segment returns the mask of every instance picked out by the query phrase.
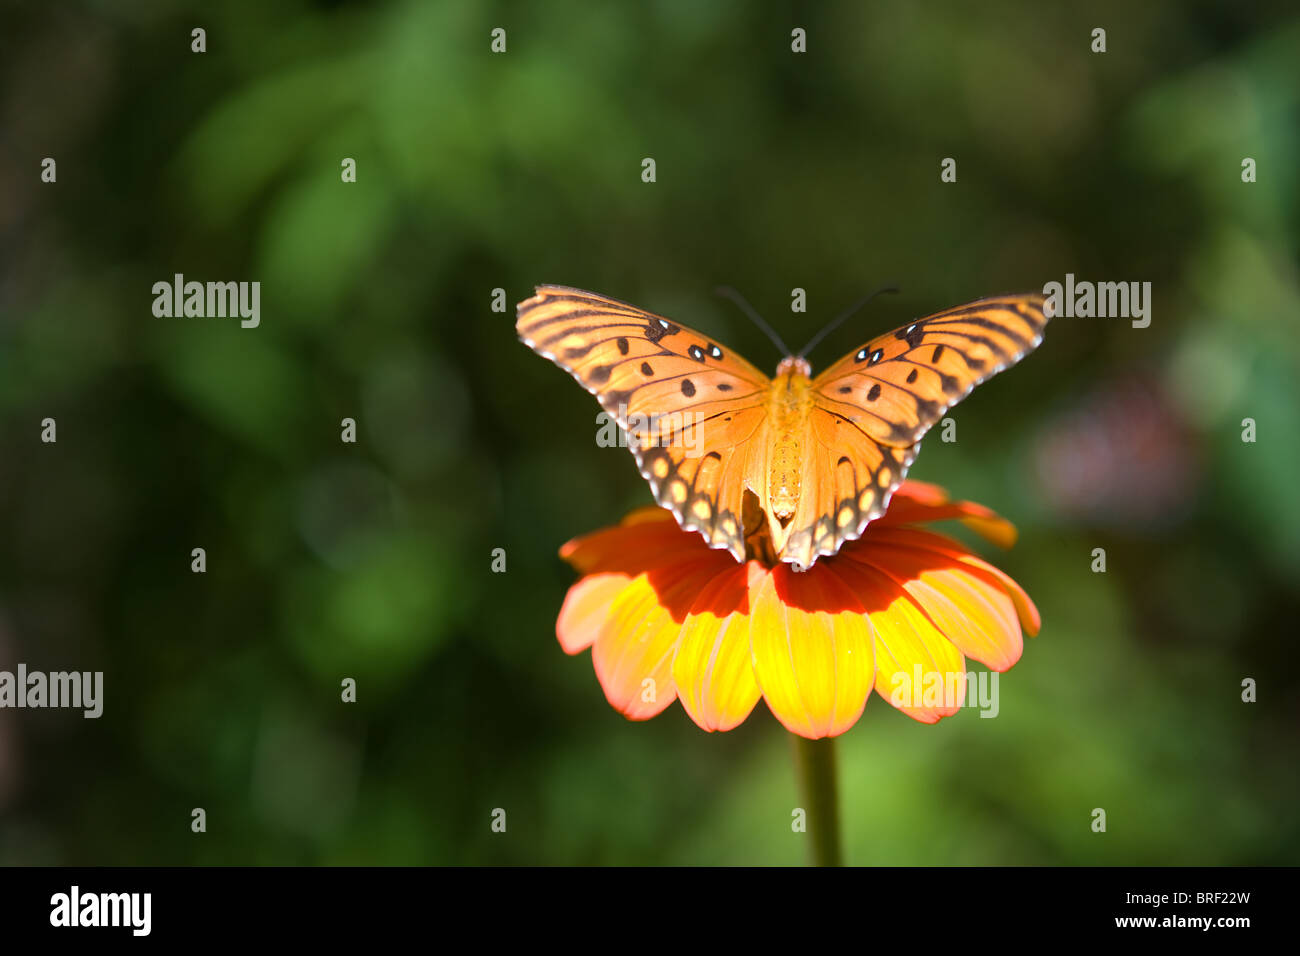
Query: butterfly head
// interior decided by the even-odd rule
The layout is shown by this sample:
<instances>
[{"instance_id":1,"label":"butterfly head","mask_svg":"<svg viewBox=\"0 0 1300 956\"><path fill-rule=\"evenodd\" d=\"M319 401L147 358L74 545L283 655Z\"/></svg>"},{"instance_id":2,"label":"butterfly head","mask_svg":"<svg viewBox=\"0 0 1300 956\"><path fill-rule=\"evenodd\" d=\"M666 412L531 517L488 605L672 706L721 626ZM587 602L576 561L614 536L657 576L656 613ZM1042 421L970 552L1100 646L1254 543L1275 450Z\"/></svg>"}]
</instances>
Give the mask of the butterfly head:
<instances>
[{"instance_id":1,"label":"butterfly head","mask_svg":"<svg viewBox=\"0 0 1300 956\"><path fill-rule=\"evenodd\" d=\"M777 367L776 374L777 378L791 374L801 375L806 378L811 378L811 364L805 359L798 356L788 356L781 360Z\"/></svg>"}]
</instances>

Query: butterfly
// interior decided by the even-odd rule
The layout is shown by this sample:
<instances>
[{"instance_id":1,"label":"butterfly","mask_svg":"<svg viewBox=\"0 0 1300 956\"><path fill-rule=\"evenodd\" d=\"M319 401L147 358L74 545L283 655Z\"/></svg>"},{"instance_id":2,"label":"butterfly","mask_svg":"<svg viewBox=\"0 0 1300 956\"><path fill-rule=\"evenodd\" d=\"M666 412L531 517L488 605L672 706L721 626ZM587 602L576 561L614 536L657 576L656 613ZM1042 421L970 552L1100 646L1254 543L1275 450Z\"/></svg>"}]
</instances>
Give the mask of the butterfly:
<instances>
[{"instance_id":1,"label":"butterfly","mask_svg":"<svg viewBox=\"0 0 1300 956\"><path fill-rule=\"evenodd\" d=\"M640 470L659 504L673 512L682 528L699 532L713 548L726 548L740 562L759 540L767 557L805 568L861 535L870 522L882 514L913 461L925 432L977 385L1016 362L1039 345L1050 313L1044 295L1024 294L985 298L922 318L869 341L816 376L802 355L783 358L770 378L732 350L672 320L609 297L565 286L543 285L517 308L517 332L525 344L570 373L624 429Z\"/></svg>"}]
</instances>

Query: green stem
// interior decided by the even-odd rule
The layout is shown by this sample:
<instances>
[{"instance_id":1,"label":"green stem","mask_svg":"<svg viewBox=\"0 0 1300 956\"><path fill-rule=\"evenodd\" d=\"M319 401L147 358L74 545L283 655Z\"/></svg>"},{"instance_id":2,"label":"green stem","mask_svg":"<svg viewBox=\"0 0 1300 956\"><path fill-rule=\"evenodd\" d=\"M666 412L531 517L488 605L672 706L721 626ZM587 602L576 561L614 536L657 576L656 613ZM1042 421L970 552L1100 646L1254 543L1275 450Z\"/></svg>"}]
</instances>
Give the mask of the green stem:
<instances>
[{"instance_id":1,"label":"green stem","mask_svg":"<svg viewBox=\"0 0 1300 956\"><path fill-rule=\"evenodd\" d=\"M792 734L795 761L806 818L812 864L816 866L841 866L842 862L839 823L836 754L834 737L812 740Z\"/></svg>"}]
</instances>

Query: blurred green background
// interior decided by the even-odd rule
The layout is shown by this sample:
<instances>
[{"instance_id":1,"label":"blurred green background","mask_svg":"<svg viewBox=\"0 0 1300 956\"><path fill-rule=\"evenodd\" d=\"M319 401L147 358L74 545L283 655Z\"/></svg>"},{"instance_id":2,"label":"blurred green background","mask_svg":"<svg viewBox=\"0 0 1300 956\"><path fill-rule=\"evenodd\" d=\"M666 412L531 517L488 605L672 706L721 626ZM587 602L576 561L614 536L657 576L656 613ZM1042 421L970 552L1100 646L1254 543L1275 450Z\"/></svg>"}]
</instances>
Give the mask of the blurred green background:
<instances>
[{"instance_id":1,"label":"blurred green background","mask_svg":"<svg viewBox=\"0 0 1300 956\"><path fill-rule=\"evenodd\" d=\"M999 720L966 713L923 727L874 698L840 745L848 860L864 864L1292 864L1299 863L1296 626L1300 605L1300 283L1297 274L1300 19L1291 3L1102 3L1078 10L1028 3L517 3L79 3L5 8L0 111L0 668L104 670L105 716L0 709L0 863L801 863L806 845L789 828L796 795L787 736L762 704L738 731L706 736L675 705L650 723L628 723L605 703L588 656L565 657L553 624L571 577L556 548L651 499L626 451L596 447L596 403L514 338L514 307L539 281L579 285L694 324L769 369L780 356L712 287L736 284L795 347L858 295L893 279L904 294L879 300L813 353L816 368L908 319L981 296L1065 278L1154 283L1151 327L1116 319L1057 319L1040 351L957 408L958 441L929 437L912 473L1001 511L1022 529L1017 548L989 556L1024 585L1042 610L1044 629L1002 681ZM180 272L190 279L262 282L262 323L153 317L151 286ZM357 419L358 444L340 443L341 418ZM792 288L807 289L809 313L790 313ZM190 573L191 548L207 549L208 573ZM340 703L342 678L358 680L358 703ZM206 808L207 834L190 833L192 807ZM57 419L58 444L39 441L44 417ZM957 159L957 183L939 181L942 158ZM808 53L791 53L792 28L806 28ZM1092 28L1107 29L1107 53L1090 52ZM57 159L57 183L39 182L45 156ZM207 30L207 53L190 52L192 28ZM342 158L357 160L357 183L340 182ZM1108 833L1090 831L1094 807L1107 809ZM1258 703L1240 701L1246 677L1259 680ZM507 30L507 53L489 51L494 27ZM507 833L490 832L492 809L507 810ZM657 160L657 183L641 182L642 158ZM1242 158L1258 162L1258 182L1242 183ZM507 573L489 570L496 547L507 549ZM1096 547L1107 549L1107 573L1090 571Z\"/></svg>"}]
</instances>

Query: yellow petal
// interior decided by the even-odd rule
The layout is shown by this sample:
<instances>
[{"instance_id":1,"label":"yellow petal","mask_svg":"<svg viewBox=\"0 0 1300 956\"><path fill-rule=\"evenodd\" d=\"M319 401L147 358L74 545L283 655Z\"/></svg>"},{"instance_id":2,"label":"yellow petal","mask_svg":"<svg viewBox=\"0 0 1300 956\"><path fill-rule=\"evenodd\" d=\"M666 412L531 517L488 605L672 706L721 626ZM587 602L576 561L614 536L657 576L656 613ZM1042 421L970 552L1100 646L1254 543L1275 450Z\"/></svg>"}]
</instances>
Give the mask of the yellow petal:
<instances>
[{"instance_id":1,"label":"yellow petal","mask_svg":"<svg viewBox=\"0 0 1300 956\"><path fill-rule=\"evenodd\" d=\"M700 594L684 623L672 666L672 674L679 698L684 708L697 725L708 731L729 730L743 722L762 695L754 677L750 651L749 597L752 584L755 590L766 576L766 571L755 561L720 574Z\"/></svg>"},{"instance_id":2,"label":"yellow petal","mask_svg":"<svg viewBox=\"0 0 1300 956\"><path fill-rule=\"evenodd\" d=\"M843 582L821 563L800 574L783 563L763 580L751 610L750 642L756 678L770 709L786 728L809 739L840 734L853 725L861 714L875 679L873 638L869 621L860 602Z\"/></svg>"},{"instance_id":3,"label":"yellow petal","mask_svg":"<svg viewBox=\"0 0 1300 956\"><path fill-rule=\"evenodd\" d=\"M956 712L965 700L966 688L965 659L957 649L916 606L901 586L875 569L856 562L835 562L832 568L854 591L867 609L875 636L876 692L892 706L920 722L933 723Z\"/></svg>"},{"instance_id":4,"label":"yellow petal","mask_svg":"<svg viewBox=\"0 0 1300 956\"><path fill-rule=\"evenodd\" d=\"M637 576L616 596L593 647L593 666L609 703L630 719L643 720L658 714L675 699L676 693L671 674L672 660L686 611L696 594L714 575L707 565L696 564L647 572Z\"/></svg>"},{"instance_id":5,"label":"yellow petal","mask_svg":"<svg viewBox=\"0 0 1300 956\"><path fill-rule=\"evenodd\" d=\"M569 589L557 619L556 627L557 637L564 651L572 656L592 645L609 615L611 606L618 595L630 583L629 575L616 573L591 574L579 580Z\"/></svg>"},{"instance_id":6,"label":"yellow petal","mask_svg":"<svg viewBox=\"0 0 1300 956\"><path fill-rule=\"evenodd\" d=\"M851 557L878 570L899 584L940 631L964 654L998 671L1006 670L1018 660L1023 650L1023 639L1014 605L1004 590L980 578L943 554L873 541L871 545L853 550Z\"/></svg>"}]
</instances>

